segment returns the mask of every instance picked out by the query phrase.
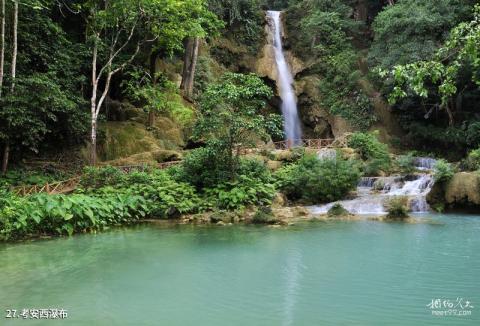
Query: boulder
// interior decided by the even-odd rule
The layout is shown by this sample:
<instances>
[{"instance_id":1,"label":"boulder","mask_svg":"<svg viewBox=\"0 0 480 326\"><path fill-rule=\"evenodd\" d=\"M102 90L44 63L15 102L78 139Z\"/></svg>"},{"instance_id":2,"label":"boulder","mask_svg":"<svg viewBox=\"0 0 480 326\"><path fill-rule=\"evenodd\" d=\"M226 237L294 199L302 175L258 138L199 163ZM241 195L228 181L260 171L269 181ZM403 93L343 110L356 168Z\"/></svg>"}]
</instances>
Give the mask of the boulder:
<instances>
[{"instance_id":1,"label":"boulder","mask_svg":"<svg viewBox=\"0 0 480 326\"><path fill-rule=\"evenodd\" d=\"M284 207L287 203L287 199L285 195L281 193L276 193L276 194L272 201L272 206L275 207L279 208L280 207Z\"/></svg>"},{"instance_id":2,"label":"boulder","mask_svg":"<svg viewBox=\"0 0 480 326\"><path fill-rule=\"evenodd\" d=\"M452 206L465 205L480 205L480 176L476 173L461 172L454 175L454 177L446 184L445 193L445 199L447 204Z\"/></svg>"}]
</instances>

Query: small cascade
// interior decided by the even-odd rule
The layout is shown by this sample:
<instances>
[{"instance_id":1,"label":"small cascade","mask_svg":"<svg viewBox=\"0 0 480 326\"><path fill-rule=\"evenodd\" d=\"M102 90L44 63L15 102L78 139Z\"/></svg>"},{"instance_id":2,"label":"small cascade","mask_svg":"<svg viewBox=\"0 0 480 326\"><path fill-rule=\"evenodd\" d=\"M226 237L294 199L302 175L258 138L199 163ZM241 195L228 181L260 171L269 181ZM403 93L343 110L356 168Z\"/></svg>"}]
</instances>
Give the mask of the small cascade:
<instances>
[{"instance_id":1,"label":"small cascade","mask_svg":"<svg viewBox=\"0 0 480 326\"><path fill-rule=\"evenodd\" d=\"M414 160L414 164L417 169L422 170L433 170L434 167L437 162L437 160L427 157L415 157Z\"/></svg>"},{"instance_id":2,"label":"small cascade","mask_svg":"<svg viewBox=\"0 0 480 326\"><path fill-rule=\"evenodd\" d=\"M337 157L337 153L335 149L332 149L324 148L320 150L319 149L317 156L319 159L320 160L335 160Z\"/></svg>"},{"instance_id":3,"label":"small cascade","mask_svg":"<svg viewBox=\"0 0 480 326\"><path fill-rule=\"evenodd\" d=\"M277 71L277 83L282 101L282 105L281 107L284 120L284 128L286 140L290 141L292 144L296 144L302 137L302 133L297 108L297 99L292 85L294 81L284 55L282 41L282 31L281 12L277 11L267 11L267 17L273 38L273 42Z\"/></svg>"},{"instance_id":4,"label":"small cascade","mask_svg":"<svg viewBox=\"0 0 480 326\"><path fill-rule=\"evenodd\" d=\"M434 182L433 177L428 174L420 174L422 175L406 176L374 177L366 177L361 179L357 188L357 197L349 200L339 201L342 206L351 213L361 215L381 215L387 213L386 206L391 198L398 196L406 196L409 200L409 207L412 212L427 212L430 208L426 200L427 195L433 186ZM317 214L326 214L335 203L332 203L324 205L311 207L312 213Z\"/></svg>"}]
</instances>

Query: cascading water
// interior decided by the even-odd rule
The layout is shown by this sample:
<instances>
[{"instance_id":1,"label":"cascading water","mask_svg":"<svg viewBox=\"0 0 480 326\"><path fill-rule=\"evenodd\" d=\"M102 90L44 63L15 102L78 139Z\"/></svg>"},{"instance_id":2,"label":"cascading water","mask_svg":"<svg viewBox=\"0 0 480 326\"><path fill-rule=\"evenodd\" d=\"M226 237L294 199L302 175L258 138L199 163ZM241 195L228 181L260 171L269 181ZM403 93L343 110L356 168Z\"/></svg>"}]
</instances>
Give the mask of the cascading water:
<instances>
[{"instance_id":1,"label":"cascading water","mask_svg":"<svg viewBox=\"0 0 480 326\"><path fill-rule=\"evenodd\" d=\"M406 196L409 200L409 204L411 212L425 212L430 209L425 197L430 191L434 183L433 177L427 173L414 176L406 177L399 176L394 177L362 178L357 187L357 197L350 200L338 201L345 209L354 214L365 215L379 215L386 214L386 205L390 199L396 196ZM312 214L326 214L335 203L332 203L324 205L311 207Z\"/></svg>"},{"instance_id":2,"label":"cascading water","mask_svg":"<svg viewBox=\"0 0 480 326\"><path fill-rule=\"evenodd\" d=\"M301 128L297 108L296 96L292 85L294 81L283 52L282 37L282 33L281 12L277 11L267 11L267 17L271 23L269 24L273 37L273 42L277 71L277 81L281 99L282 99L282 105L281 107L284 120L284 129L286 139L294 144L300 140L302 136Z\"/></svg>"},{"instance_id":3,"label":"cascading water","mask_svg":"<svg viewBox=\"0 0 480 326\"><path fill-rule=\"evenodd\" d=\"M414 160L414 164L418 170L433 170L434 167L437 162L435 159L426 157L415 157Z\"/></svg>"}]
</instances>

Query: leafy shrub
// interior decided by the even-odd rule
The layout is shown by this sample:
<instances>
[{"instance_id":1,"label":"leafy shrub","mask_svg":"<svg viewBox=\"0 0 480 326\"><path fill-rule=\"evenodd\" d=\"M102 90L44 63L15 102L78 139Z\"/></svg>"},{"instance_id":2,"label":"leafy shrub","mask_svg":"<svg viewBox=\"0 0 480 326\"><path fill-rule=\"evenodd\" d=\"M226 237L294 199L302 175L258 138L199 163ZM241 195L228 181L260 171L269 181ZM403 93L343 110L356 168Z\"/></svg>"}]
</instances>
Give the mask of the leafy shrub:
<instances>
[{"instance_id":1,"label":"leafy shrub","mask_svg":"<svg viewBox=\"0 0 480 326\"><path fill-rule=\"evenodd\" d=\"M479 170L480 168L480 149L478 149L471 151L468 155L467 160L466 158L465 164L468 169L472 171Z\"/></svg>"},{"instance_id":2,"label":"leafy shrub","mask_svg":"<svg viewBox=\"0 0 480 326\"><path fill-rule=\"evenodd\" d=\"M320 160L315 156L307 155L296 164L285 167L276 172L275 176L277 185L291 200L302 200L313 203L325 202L329 202L341 199L350 191L356 187L360 178L360 173L355 162L336 159L330 159Z\"/></svg>"},{"instance_id":3,"label":"leafy shrub","mask_svg":"<svg viewBox=\"0 0 480 326\"><path fill-rule=\"evenodd\" d=\"M340 203L335 203L328 211L328 216L333 217L345 216L350 215L350 212L343 207Z\"/></svg>"},{"instance_id":4,"label":"leafy shrub","mask_svg":"<svg viewBox=\"0 0 480 326\"><path fill-rule=\"evenodd\" d=\"M81 194L69 195L50 195L40 194L28 197L11 196L0 205L0 240L9 240L31 235L50 234L71 234L79 232L98 230L110 225L124 224L145 216L149 212L145 199L131 191L124 190L110 193L105 192L95 196Z\"/></svg>"},{"instance_id":5,"label":"leafy shrub","mask_svg":"<svg viewBox=\"0 0 480 326\"><path fill-rule=\"evenodd\" d=\"M219 155L219 149L209 145L208 147L200 148L193 150L185 157L181 168L177 170L176 178L180 181L187 182L193 185L198 189L202 189L208 187L212 187L229 179L230 177L230 172L225 161L221 159L224 155Z\"/></svg>"},{"instance_id":6,"label":"leafy shrub","mask_svg":"<svg viewBox=\"0 0 480 326\"><path fill-rule=\"evenodd\" d=\"M434 167L434 178L436 182L445 182L451 179L454 175L454 170L450 163L446 161L441 159L442 160L438 160Z\"/></svg>"},{"instance_id":7,"label":"leafy shrub","mask_svg":"<svg viewBox=\"0 0 480 326\"><path fill-rule=\"evenodd\" d=\"M54 171L49 168L38 170L23 170L25 169L10 170L5 174L0 176L0 185L12 186L25 185L43 185L48 182L52 182L57 180L61 180L68 177L65 174L58 171Z\"/></svg>"},{"instance_id":8,"label":"leafy shrub","mask_svg":"<svg viewBox=\"0 0 480 326\"><path fill-rule=\"evenodd\" d=\"M211 189L207 189L205 193L207 198L206 202L214 206L209 208L218 207L216 208L235 210L251 205L262 206L270 205L276 193L274 185L263 180L242 175L235 181L221 184Z\"/></svg>"},{"instance_id":9,"label":"leafy shrub","mask_svg":"<svg viewBox=\"0 0 480 326\"><path fill-rule=\"evenodd\" d=\"M366 161L364 169L366 175L377 175L381 171L387 171L390 169L391 163L387 145L380 142L377 138L375 134L361 133L354 133L349 137L348 144L351 148L357 149L362 159Z\"/></svg>"},{"instance_id":10,"label":"leafy shrub","mask_svg":"<svg viewBox=\"0 0 480 326\"><path fill-rule=\"evenodd\" d=\"M402 172L407 174L415 172L416 169L414 160L415 160L414 154L410 152L409 154L403 155L398 156L396 162L401 171Z\"/></svg>"},{"instance_id":11,"label":"leafy shrub","mask_svg":"<svg viewBox=\"0 0 480 326\"><path fill-rule=\"evenodd\" d=\"M140 195L146 200L149 216L157 218L172 218L182 214L192 213L198 211L201 201L194 187L188 183L178 182L174 181L167 173L158 173L151 176L151 179L148 183L132 185L131 190L135 193Z\"/></svg>"},{"instance_id":12,"label":"leafy shrub","mask_svg":"<svg viewBox=\"0 0 480 326\"><path fill-rule=\"evenodd\" d=\"M477 147L480 146L480 122L477 121L470 124L469 125L466 131L466 138L467 144L473 147Z\"/></svg>"},{"instance_id":13,"label":"leafy shrub","mask_svg":"<svg viewBox=\"0 0 480 326\"><path fill-rule=\"evenodd\" d=\"M408 198L404 196L398 196L398 197L391 198L387 204L387 209L388 213L387 218L390 219L402 219L407 218L409 217L408 212L409 211L408 204Z\"/></svg>"},{"instance_id":14,"label":"leafy shrub","mask_svg":"<svg viewBox=\"0 0 480 326\"><path fill-rule=\"evenodd\" d=\"M120 183L124 180L125 174L117 168L110 166L104 167L85 167L80 181L81 186L86 189L97 189L106 186L112 186L116 185Z\"/></svg>"}]
</instances>

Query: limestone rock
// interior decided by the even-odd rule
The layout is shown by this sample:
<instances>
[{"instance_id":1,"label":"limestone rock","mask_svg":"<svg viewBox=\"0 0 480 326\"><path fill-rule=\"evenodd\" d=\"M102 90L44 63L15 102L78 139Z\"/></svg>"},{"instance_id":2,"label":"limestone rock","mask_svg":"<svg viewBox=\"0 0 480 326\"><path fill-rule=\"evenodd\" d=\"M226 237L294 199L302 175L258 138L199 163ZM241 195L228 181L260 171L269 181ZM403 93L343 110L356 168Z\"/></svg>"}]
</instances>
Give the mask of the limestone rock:
<instances>
[{"instance_id":1,"label":"limestone rock","mask_svg":"<svg viewBox=\"0 0 480 326\"><path fill-rule=\"evenodd\" d=\"M480 205L480 177L475 173L460 172L454 175L454 177L447 183L445 191L445 199L448 205L460 205L465 204L476 205Z\"/></svg>"},{"instance_id":2,"label":"limestone rock","mask_svg":"<svg viewBox=\"0 0 480 326\"><path fill-rule=\"evenodd\" d=\"M280 207L284 207L287 203L287 199L285 195L281 193L277 193L272 201L272 206L275 207L279 208Z\"/></svg>"},{"instance_id":3,"label":"limestone rock","mask_svg":"<svg viewBox=\"0 0 480 326\"><path fill-rule=\"evenodd\" d=\"M280 161L269 160L268 162L267 160L267 168L272 171L275 171L281 168L282 166L282 162Z\"/></svg>"}]
</instances>

